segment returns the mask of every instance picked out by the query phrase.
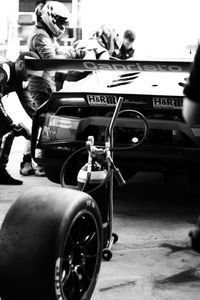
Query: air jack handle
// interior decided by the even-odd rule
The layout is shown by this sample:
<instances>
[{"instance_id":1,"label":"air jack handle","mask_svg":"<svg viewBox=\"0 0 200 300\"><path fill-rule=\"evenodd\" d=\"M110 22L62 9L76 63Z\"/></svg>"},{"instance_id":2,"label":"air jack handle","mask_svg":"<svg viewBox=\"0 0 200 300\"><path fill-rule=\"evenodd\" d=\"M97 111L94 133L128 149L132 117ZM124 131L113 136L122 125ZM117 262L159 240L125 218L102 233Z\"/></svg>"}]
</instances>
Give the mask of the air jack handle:
<instances>
[{"instance_id":1,"label":"air jack handle","mask_svg":"<svg viewBox=\"0 0 200 300\"><path fill-rule=\"evenodd\" d=\"M114 176L116 180L118 185L121 186L126 184L126 182L123 177L119 169L114 166Z\"/></svg>"},{"instance_id":2,"label":"air jack handle","mask_svg":"<svg viewBox=\"0 0 200 300\"><path fill-rule=\"evenodd\" d=\"M115 124L117 117L121 107L122 103L124 99L123 97L120 97L119 96L118 101L113 114L109 127L108 131L108 135L109 139L111 138Z\"/></svg>"},{"instance_id":3,"label":"air jack handle","mask_svg":"<svg viewBox=\"0 0 200 300\"><path fill-rule=\"evenodd\" d=\"M110 157L110 153L107 153L107 161L110 167L113 171L113 174L116 180L118 185L121 186L126 184L126 182L123 177L120 171L115 165L111 156Z\"/></svg>"}]
</instances>

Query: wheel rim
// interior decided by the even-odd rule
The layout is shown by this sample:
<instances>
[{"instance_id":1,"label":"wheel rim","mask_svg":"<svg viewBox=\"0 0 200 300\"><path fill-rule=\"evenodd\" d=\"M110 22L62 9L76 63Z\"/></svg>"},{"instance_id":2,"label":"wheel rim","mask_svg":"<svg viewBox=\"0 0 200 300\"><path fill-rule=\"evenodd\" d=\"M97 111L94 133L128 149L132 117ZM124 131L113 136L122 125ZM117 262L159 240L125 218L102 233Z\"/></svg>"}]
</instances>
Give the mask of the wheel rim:
<instances>
[{"instance_id":1,"label":"wheel rim","mask_svg":"<svg viewBox=\"0 0 200 300\"><path fill-rule=\"evenodd\" d=\"M60 277L61 289L65 300L80 300L89 288L92 282L94 273L95 273L100 249L100 239L96 220L92 214L88 212L82 212L75 218L72 224L67 237L64 245L62 258L61 260Z\"/></svg>"}]
</instances>

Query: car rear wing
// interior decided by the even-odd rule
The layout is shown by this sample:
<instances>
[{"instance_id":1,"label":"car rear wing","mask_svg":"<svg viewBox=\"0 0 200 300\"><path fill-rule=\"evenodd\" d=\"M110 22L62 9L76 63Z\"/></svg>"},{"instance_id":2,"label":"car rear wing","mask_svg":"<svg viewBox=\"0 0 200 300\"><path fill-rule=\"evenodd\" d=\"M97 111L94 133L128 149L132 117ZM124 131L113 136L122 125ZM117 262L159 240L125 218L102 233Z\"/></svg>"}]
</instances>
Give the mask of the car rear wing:
<instances>
[{"instance_id":1,"label":"car rear wing","mask_svg":"<svg viewBox=\"0 0 200 300\"><path fill-rule=\"evenodd\" d=\"M192 60L174 59L166 60L168 59L162 60L158 59L154 60L115 60L117 61L109 60L90 60L74 59L70 60L64 59L25 59L25 64L27 73L35 75L37 71L45 70L50 71L61 71L65 72L69 70L90 71L107 71L144 72L189 72L191 67Z\"/></svg>"}]
</instances>

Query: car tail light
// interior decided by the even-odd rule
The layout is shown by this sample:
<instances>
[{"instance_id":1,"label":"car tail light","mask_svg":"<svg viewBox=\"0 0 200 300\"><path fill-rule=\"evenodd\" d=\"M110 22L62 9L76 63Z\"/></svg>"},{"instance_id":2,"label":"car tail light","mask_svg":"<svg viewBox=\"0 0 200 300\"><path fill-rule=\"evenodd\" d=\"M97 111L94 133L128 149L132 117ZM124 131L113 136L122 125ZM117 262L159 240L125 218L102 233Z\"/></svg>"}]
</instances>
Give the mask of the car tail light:
<instances>
[{"instance_id":1,"label":"car tail light","mask_svg":"<svg viewBox=\"0 0 200 300\"><path fill-rule=\"evenodd\" d=\"M75 140L78 126L80 122L80 120L76 118L52 115L53 114L47 114L46 119L43 126L41 134L40 141L42 143L48 142L69 140L71 141Z\"/></svg>"}]
</instances>

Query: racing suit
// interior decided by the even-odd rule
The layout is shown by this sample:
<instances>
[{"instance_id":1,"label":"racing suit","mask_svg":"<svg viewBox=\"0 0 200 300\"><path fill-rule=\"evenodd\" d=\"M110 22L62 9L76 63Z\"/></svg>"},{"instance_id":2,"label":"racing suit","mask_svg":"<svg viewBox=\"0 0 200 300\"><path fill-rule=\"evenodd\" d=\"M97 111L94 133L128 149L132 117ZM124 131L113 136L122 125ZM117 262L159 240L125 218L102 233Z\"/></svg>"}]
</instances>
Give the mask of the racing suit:
<instances>
[{"instance_id":1,"label":"racing suit","mask_svg":"<svg viewBox=\"0 0 200 300\"><path fill-rule=\"evenodd\" d=\"M82 40L75 42L74 47L76 50L76 58L79 59L95 59L99 60L104 59L109 59L109 54L107 50L99 44L97 40L95 38L91 38L87 40ZM65 80L69 81L78 81L86 77L87 77L88 74L93 73L90 71L68 71Z\"/></svg>"},{"instance_id":2,"label":"racing suit","mask_svg":"<svg viewBox=\"0 0 200 300\"><path fill-rule=\"evenodd\" d=\"M31 37L29 41L29 50L34 52L42 59L70 58L71 58L70 53L64 52L61 49L55 38L50 31L46 25L41 21L37 23L37 24ZM55 75L55 71L44 71L42 77L31 76L29 80L29 85L32 96L38 107L44 103L50 96L52 92L56 91Z\"/></svg>"},{"instance_id":3,"label":"racing suit","mask_svg":"<svg viewBox=\"0 0 200 300\"><path fill-rule=\"evenodd\" d=\"M13 122L6 112L3 105L2 100L1 102L3 96L7 95L12 92L16 92L17 95L23 107L28 115L32 118L36 111L36 107L34 102L32 98L28 87L27 82L22 81L16 73L15 67L15 63L10 61L0 63L0 142L1 146L0 155L0 168L5 168L8 162L10 152L14 137L14 136L11 132L13 128ZM2 144L2 139L4 141Z\"/></svg>"},{"instance_id":4,"label":"racing suit","mask_svg":"<svg viewBox=\"0 0 200 300\"><path fill-rule=\"evenodd\" d=\"M71 52L66 50L66 52L62 51L56 39L53 35L49 29L41 19L36 25L32 35L29 41L29 51L35 52L41 59L71 58ZM43 104L44 102L48 100L52 92L56 91L55 71L43 71L42 77L30 76L29 80L29 84L31 95L35 102L37 106L37 108ZM41 165L37 166L35 174L38 176L43 176L44 172ZM26 150L26 154L30 153L30 148Z\"/></svg>"},{"instance_id":5,"label":"racing suit","mask_svg":"<svg viewBox=\"0 0 200 300\"><path fill-rule=\"evenodd\" d=\"M113 54L113 58L114 57L124 60L132 58L134 55L135 50L131 47L130 49L126 49L124 45L122 45L120 49Z\"/></svg>"}]
</instances>

